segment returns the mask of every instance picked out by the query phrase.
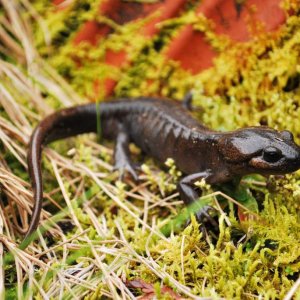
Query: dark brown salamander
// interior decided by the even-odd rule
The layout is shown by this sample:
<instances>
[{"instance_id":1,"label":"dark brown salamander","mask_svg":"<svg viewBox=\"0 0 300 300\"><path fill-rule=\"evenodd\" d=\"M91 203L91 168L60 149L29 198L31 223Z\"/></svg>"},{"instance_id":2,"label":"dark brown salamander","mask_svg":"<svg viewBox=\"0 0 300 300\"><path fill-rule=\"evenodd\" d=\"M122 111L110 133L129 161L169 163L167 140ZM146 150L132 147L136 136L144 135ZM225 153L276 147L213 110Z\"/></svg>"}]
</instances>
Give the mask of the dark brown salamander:
<instances>
[{"instance_id":1,"label":"dark brown salamander","mask_svg":"<svg viewBox=\"0 0 300 300\"><path fill-rule=\"evenodd\" d=\"M32 135L28 153L28 167L34 194L34 207L31 221L26 237L30 235L36 230L40 217L43 195L43 188L41 172L41 162L42 146L56 140L88 132L97 132L97 117L101 122L101 133L103 138L116 140L114 156L116 169L128 172L137 180L135 169L131 161L128 148L129 142L133 142L147 154L163 164L167 158L173 158L177 167L187 176L182 178L178 184L180 195L186 204L194 202L199 196L193 186L194 182L203 178L211 185L226 182L249 173L270 174L283 174L295 171L300 168L300 147L294 143L292 134L288 131L279 131L266 127L251 127L229 132L220 132L209 129L201 124L191 116L188 110L190 103L189 98L185 103L185 107L179 102L171 100L150 98L139 98L135 99L122 99L101 103L100 108L95 104L88 104L64 109L53 114L41 121ZM210 218L207 206L196 214L199 221Z\"/></svg>"}]
</instances>

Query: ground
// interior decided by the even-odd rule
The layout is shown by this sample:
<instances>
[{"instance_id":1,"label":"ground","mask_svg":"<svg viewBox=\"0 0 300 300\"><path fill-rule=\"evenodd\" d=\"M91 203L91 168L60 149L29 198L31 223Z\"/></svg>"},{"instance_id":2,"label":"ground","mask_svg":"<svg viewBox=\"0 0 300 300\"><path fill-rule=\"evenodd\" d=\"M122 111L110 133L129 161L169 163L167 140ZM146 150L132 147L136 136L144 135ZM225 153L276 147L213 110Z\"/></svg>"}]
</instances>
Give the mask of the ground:
<instances>
[{"instance_id":1,"label":"ground","mask_svg":"<svg viewBox=\"0 0 300 300\"><path fill-rule=\"evenodd\" d=\"M300 171L281 178L266 178L256 175L245 177L237 188L230 186L212 187L199 183L203 191L203 199L212 203L219 211L219 237L207 241L202 235L194 218L185 226L188 214L176 190L176 183L180 175L170 159L164 169L149 158L142 156L138 148L132 145L133 156L143 163L138 183L127 177L121 182L117 173L112 171L112 143L99 144L96 135L85 135L54 143L45 149L43 160L45 200L40 229L34 242L25 250L19 249L32 207L32 197L27 170L26 157L27 145L34 126L49 113L63 107L89 101L103 101L104 94L94 89L94 80L113 76L117 82L114 96L160 95L180 100L192 89L196 108L195 116L212 128L224 131L251 125L264 125L292 131L296 141L300 143L300 87L300 13L297 1L283 1L287 20L280 30L272 33L254 30L255 39L246 43L234 43L222 36L215 35L211 24L205 18L194 15L191 5L181 16L163 23L159 34L152 40L146 40L138 31L140 24L135 23L116 28L115 32L95 48L85 43L74 47L69 41L78 28L76 24L95 17L98 1L74 2L70 9L57 13L47 1L2 1L0 80L1 107L0 124L1 153L0 166L1 170L0 261L1 269L0 290L6 299L45 299L64 299L133 298L150 299L155 295L160 299L198 299L202 297L234 299L283 299L290 292L297 300L300 296L299 290L294 290L299 279L300 253L299 249L300 231L299 213L300 203ZM196 30L200 30L219 54L212 68L195 75L181 69L177 62L167 61L157 45L165 45L183 24L192 24ZM127 46L131 62L121 70L103 63L103 56L107 48L117 50ZM53 41L47 46L47 38Z\"/></svg>"}]
</instances>

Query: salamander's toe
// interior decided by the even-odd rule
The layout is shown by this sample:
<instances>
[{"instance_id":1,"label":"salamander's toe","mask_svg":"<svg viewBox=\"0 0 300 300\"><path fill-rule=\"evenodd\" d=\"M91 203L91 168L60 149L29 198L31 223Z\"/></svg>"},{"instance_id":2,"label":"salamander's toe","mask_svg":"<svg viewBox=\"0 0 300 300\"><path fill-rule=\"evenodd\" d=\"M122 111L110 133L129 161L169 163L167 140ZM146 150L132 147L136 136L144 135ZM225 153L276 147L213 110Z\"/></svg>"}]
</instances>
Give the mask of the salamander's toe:
<instances>
[{"instance_id":1,"label":"salamander's toe","mask_svg":"<svg viewBox=\"0 0 300 300\"><path fill-rule=\"evenodd\" d=\"M117 170L119 173L119 178L122 182L124 180L124 176L128 173L131 175L134 180L134 181L138 181L138 176L136 170L139 168L137 168L132 164L128 162L123 162L125 163L115 165L113 169L115 171Z\"/></svg>"},{"instance_id":2,"label":"salamander's toe","mask_svg":"<svg viewBox=\"0 0 300 300\"><path fill-rule=\"evenodd\" d=\"M217 211L216 209L210 206L205 206L197 212L195 214L197 220L200 224L199 228L203 234L203 235L206 239L209 236L216 240L219 233L219 225L217 221L216 222Z\"/></svg>"},{"instance_id":3,"label":"salamander's toe","mask_svg":"<svg viewBox=\"0 0 300 300\"><path fill-rule=\"evenodd\" d=\"M209 222L209 225L215 228L218 228L218 224L215 220L211 214L216 214L217 212L218 211L214 208L210 206L205 206L197 212L196 213L196 218L198 222L204 224L208 224Z\"/></svg>"}]
</instances>

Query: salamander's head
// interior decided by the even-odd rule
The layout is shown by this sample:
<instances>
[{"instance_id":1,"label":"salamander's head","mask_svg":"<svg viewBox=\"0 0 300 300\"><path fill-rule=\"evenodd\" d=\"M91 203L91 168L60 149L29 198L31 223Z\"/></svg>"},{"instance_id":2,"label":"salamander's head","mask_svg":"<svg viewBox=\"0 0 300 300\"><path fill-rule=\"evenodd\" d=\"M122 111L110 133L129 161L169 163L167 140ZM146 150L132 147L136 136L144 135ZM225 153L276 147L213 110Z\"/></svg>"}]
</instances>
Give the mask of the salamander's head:
<instances>
[{"instance_id":1,"label":"salamander's head","mask_svg":"<svg viewBox=\"0 0 300 300\"><path fill-rule=\"evenodd\" d=\"M218 148L225 160L230 170L236 174L258 173L266 175L284 174L296 171L300 168L300 148L294 141L292 133L288 131L279 131L266 127L250 127L226 133L219 139Z\"/></svg>"}]
</instances>

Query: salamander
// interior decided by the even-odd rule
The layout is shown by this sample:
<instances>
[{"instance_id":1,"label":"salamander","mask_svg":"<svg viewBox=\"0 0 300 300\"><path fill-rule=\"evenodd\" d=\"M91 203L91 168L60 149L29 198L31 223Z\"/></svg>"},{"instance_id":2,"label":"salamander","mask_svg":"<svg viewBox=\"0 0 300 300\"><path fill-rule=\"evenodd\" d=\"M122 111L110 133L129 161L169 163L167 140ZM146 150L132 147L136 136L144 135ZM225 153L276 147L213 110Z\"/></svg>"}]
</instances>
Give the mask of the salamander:
<instances>
[{"instance_id":1,"label":"salamander","mask_svg":"<svg viewBox=\"0 0 300 300\"><path fill-rule=\"evenodd\" d=\"M102 138L115 141L114 160L114 167L122 172L128 172L137 180L136 169L130 157L129 148L129 143L133 142L146 154L152 157L159 162L164 163L167 158L173 158L177 167L184 175L177 185L180 196L187 206L198 199L199 195L194 186L195 181L203 179L209 184L213 185L227 182L247 174L256 173L267 175L285 174L295 171L300 168L300 148L294 141L292 133L288 131L278 131L265 126L244 128L226 132L215 131L203 125L191 116L191 98L187 98L183 104L179 101L146 97L141 97L134 99L120 99L104 102L99 105L92 103L63 109L48 116L37 125L30 139L28 154L28 169L31 180L34 200L34 206L31 221L25 238L29 237L36 229L39 222L43 197L43 187L41 169L41 162L42 148L53 141L85 133L96 132L100 124ZM209 213L210 206L205 206L195 215L200 222L204 219L212 221Z\"/></svg>"}]
</instances>

